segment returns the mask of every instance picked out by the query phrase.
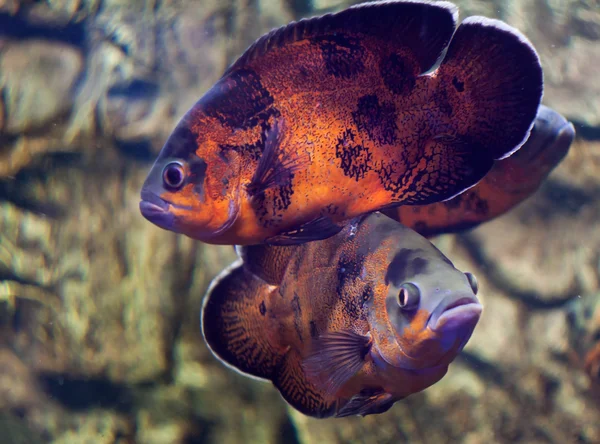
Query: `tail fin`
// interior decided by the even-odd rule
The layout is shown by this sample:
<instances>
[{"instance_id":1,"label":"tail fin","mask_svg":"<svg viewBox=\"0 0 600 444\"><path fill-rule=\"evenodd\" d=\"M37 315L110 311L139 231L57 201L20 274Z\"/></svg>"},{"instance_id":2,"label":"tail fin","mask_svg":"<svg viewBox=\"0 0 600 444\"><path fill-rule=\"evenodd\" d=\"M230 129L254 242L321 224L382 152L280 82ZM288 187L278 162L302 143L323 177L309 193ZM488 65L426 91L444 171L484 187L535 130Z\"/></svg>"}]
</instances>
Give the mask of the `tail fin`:
<instances>
[{"instance_id":1,"label":"tail fin","mask_svg":"<svg viewBox=\"0 0 600 444\"><path fill-rule=\"evenodd\" d=\"M211 284L205 297L201 315L202 333L212 353L223 362L234 369L247 375L263 379L272 380L282 357L268 341L266 311L266 299L272 287L245 269L239 259L216 277Z\"/></svg>"},{"instance_id":2,"label":"tail fin","mask_svg":"<svg viewBox=\"0 0 600 444\"><path fill-rule=\"evenodd\" d=\"M527 140L539 107L543 92L543 73L537 53L525 36L515 29L500 21L482 17L469 17L460 24L451 42L447 53L436 74L443 88L448 91L448 103L454 111L459 133L468 134L472 141L485 148L488 154L495 160L507 157L515 151Z\"/></svg>"}]
</instances>

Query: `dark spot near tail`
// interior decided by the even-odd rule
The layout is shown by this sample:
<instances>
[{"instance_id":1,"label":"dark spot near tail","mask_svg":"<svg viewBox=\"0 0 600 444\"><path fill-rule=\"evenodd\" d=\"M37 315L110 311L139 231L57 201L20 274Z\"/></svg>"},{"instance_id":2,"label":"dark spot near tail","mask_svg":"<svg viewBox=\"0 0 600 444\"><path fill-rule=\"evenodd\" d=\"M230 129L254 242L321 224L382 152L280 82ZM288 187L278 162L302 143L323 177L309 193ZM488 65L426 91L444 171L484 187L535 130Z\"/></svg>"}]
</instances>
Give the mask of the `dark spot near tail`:
<instances>
[{"instance_id":1,"label":"dark spot near tail","mask_svg":"<svg viewBox=\"0 0 600 444\"><path fill-rule=\"evenodd\" d=\"M262 119L258 116L272 105L274 101L268 90L262 85L259 75L250 69L238 69L220 80L211 88L201 100L201 105L206 115L217 119L223 124L235 129L246 129L256 126Z\"/></svg>"},{"instance_id":2,"label":"dark spot near tail","mask_svg":"<svg viewBox=\"0 0 600 444\"><path fill-rule=\"evenodd\" d=\"M452 83L457 92L464 92L464 82L459 81L456 76L454 77L453 78Z\"/></svg>"},{"instance_id":3,"label":"dark spot near tail","mask_svg":"<svg viewBox=\"0 0 600 444\"><path fill-rule=\"evenodd\" d=\"M380 144L391 144L395 143L397 136L396 132L397 128L396 123L396 109L393 103L389 102L385 102L379 103L377 95L366 95L359 99L356 111L352 113L353 118L359 132L365 132L371 140L378 142Z\"/></svg>"},{"instance_id":4,"label":"dark spot near tail","mask_svg":"<svg viewBox=\"0 0 600 444\"><path fill-rule=\"evenodd\" d=\"M327 72L337 78L350 79L355 77L365 70L364 61L365 51L358 39L338 33L337 34L324 36L313 39L313 42L321 49Z\"/></svg>"},{"instance_id":5,"label":"dark spot near tail","mask_svg":"<svg viewBox=\"0 0 600 444\"><path fill-rule=\"evenodd\" d=\"M319 335L318 332L316 324L313 320L311 320L309 326L310 324L310 334L312 339L317 339Z\"/></svg>"},{"instance_id":6,"label":"dark spot near tail","mask_svg":"<svg viewBox=\"0 0 600 444\"><path fill-rule=\"evenodd\" d=\"M264 316L266 313L266 306L264 301L262 301L259 306L259 310L261 315Z\"/></svg>"},{"instance_id":7,"label":"dark spot near tail","mask_svg":"<svg viewBox=\"0 0 600 444\"><path fill-rule=\"evenodd\" d=\"M340 159L340 166L346 176L354 178L357 182L365 177L366 173L373 169L372 162L372 154L370 150L362 145L356 142L356 137L352 130L347 129L338 140L336 147L336 158Z\"/></svg>"},{"instance_id":8,"label":"dark spot near tail","mask_svg":"<svg viewBox=\"0 0 600 444\"><path fill-rule=\"evenodd\" d=\"M410 94L414 87L416 82L416 72L419 72L408 61L397 54L393 54L383 60L380 67L380 71L385 85L390 91L397 95L406 95Z\"/></svg>"}]
</instances>

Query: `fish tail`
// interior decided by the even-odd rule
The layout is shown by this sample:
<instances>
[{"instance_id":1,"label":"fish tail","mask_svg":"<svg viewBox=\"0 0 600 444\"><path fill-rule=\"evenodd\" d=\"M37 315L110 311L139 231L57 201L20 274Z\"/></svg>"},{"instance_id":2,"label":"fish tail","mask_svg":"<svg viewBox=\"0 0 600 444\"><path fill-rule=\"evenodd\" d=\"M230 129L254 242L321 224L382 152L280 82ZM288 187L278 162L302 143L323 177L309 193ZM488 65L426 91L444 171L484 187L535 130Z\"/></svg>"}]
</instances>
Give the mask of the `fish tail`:
<instances>
[{"instance_id":1,"label":"fish tail","mask_svg":"<svg viewBox=\"0 0 600 444\"><path fill-rule=\"evenodd\" d=\"M270 341L268 332L269 324L266 314L267 297L272 287L245 269L239 259L213 280L205 297L201 315L201 321L203 336L212 353L227 365L244 374L262 379L272 379L282 356Z\"/></svg>"},{"instance_id":2,"label":"fish tail","mask_svg":"<svg viewBox=\"0 0 600 444\"><path fill-rule=\"evenodd\" d=\"M526 141L533 125L543 93L543 74L538 54L527 38L516 29L498 20L474 16L464 20L455 32L445 57L436 73L440 83L440 94L437 100L441 108L446 109L457 126L458 134L468 134L468 146L485 147L485 157L490 156L495 160L508 157Z\"/></svg>"}]
</instances>

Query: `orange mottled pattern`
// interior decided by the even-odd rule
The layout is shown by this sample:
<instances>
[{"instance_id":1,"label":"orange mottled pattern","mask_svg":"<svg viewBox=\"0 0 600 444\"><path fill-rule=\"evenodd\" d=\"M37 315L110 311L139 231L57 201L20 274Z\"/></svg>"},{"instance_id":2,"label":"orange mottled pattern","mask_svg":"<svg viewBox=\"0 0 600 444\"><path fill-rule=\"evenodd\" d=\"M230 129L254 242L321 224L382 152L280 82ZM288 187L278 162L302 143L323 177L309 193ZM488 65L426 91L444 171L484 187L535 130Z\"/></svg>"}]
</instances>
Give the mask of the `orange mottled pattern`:
<instances>
[{"instance_id":1,"label":"orange mottled pattern","mask_svg":"<svg viewBox=\"0 0 600 444\"><path fill-rule=\"evenodd\" d=\"M373 214L356 225L347 227L339 234L326 240L311 242L295 246L258 246L241 248L240 255L246 262L240 262L222 278L217 278L208 293L202 315L203 330L209 346L218 357L242 372L272 381L289 403L302 412L316 417L332 416L364 390L373 391L373 398L388 408L394 401L424 389L442 378L455 355L437 346L440 336L426 325L431 312L419 309L402 332L389 322L386 301L393 285L387 282L390 263L404 247L418 253L436 271L442 266L461 276L467 286L467 281L427 240L380 214ZM303 363L316 352L321 336L337 332L350 332L366 339L371 350L353 376L332 391L325 380L305 369ZM413 359L410 369L420 368L419 358L440 365L430 371L418 372L380 362L401 362L405 358ZM272 283L265 282L263 276L270 278ZM427 274L414 279L428 279Z\"/></svg>"},{"instance_id":2,"label":"orange mottled pattern","mask_svg":"<svg viewBox=\"0 0 600 444\"><path fill-rule=\"evenodd\" d=\"M333 227L330 236L354 217L391 206L429 204L452 197L480 180L491 168L494 160L509 154L526 138L541 98L542 76L536 52L517 31L496 21L463 23L455 30L454 8L448 4L389 2L345 10L337 14L288 25L258 40L188 112L161 153L164 159L181 149L206 163L206 171L195 185L203 189L203 202L194 202L189 190L160 192L175 217L170 229L210 243L252 245L286 234L325 216ZM278 121L285 129L270 165L263 165L266 136ZM177 133L185 130L191 133L189 146L177 143ZM442 64L433 73L426 73L448 46L448 50ZM327 235L312 232L314 239ZM266 177L272 178L270 183L259 183Z\"/></svg>"}]
</instances>

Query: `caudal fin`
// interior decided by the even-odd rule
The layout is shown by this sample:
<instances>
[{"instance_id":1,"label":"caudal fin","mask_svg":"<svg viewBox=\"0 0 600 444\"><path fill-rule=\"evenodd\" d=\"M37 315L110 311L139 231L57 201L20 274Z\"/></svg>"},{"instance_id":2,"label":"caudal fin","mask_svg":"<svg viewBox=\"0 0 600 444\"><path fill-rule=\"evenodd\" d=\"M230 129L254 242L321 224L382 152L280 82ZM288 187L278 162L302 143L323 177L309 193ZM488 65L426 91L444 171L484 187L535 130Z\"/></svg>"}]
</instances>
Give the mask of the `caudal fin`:
<instances>
[{"instance_id":1,"label":"caudal fin","mask_svg":"<svg viewBox=\"0 0 600 444\"><path fill-rule=\"evenodd\" d=\"M282 357L269 341L269 336L266 331L268 325L266 317L266 299L272 287L245 269L239 259L213 280L205 297L201 317L203 335L212 353L223 362L238 371L257 378L272 380L275 370L281 361Z\"/></svg>"},{"instance_id":2,"label":"caudal fin","mask_svg":"<svg viewBox=\"0 0 600 444\"><path fill-rule=\"evenodd\" d=\"M498 20L474 16L464 20L457 29L451 41L447 53L436 74L439 79L441 88L447 91L445 98L453 112L452 116L459 134L468 135L469 141L482 147L493 160L504 158L516 151L527 139L540 104L543 92L543 75L539 57L528 39L516 29Z\"/></svg>"}]
</instances>

